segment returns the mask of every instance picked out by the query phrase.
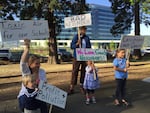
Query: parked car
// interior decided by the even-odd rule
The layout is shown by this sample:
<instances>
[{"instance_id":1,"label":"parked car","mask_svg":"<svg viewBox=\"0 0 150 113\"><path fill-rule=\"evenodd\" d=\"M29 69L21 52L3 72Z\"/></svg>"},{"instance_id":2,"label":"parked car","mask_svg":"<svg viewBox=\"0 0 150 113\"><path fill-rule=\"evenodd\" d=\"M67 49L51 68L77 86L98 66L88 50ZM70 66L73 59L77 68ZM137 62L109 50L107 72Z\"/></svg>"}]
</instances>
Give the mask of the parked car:
<instances>
[{"instance_id":1,"label":"parked car","mask_svg":"<svg viewBox=\"0 0 150 113\"><path fill-rule=\"evenodd\" d=\"M23 52L11 52L10 62L20 62L21 57L22 53Z\"/></svg>"},{"instance_id":2,"label":"parked car","mask_svg":"<svg viewBox=\"0 0 150 113\"><path fill-rule=\"evenodd\" d=\"M150 54L150 47L145 47L143 50L145 54Z\"/></svg>"},{"instance_id":3,"label":"parked car","mask_svg":"<svg viewBox=\"0 0 150 113\"><path fill-rule=\"evenodd\" d=\"M0 59L5 60L9 60L11 56L11 54L9 50L10 49L0 49Z\"/></svg>"},{"instance_id":4,"label":"parked car","mask_svg":"<svg viewBox=\"0 0 150 113\"><path fill-rule=\"evenodd\" d=\"M142 58L144 55L145 57L145 51L144 50L140 50ZM134 50L132 49L130 53L130 56L133 56L134 54Z\"/></svg>"},{"instance_id":5,"label":"parked car","mask_svg":"<svg viewBox=\"0 0 150 113\"><path fill-rule=\"evenodd\" d=\"M22 53L23 52L13 52L10 54L12 54L10 58L10 62L17 62L15 63L20 62L21 57ZM29 56L33 55L37 55L40 59L40 62L43 63L47 62L48 61L48 57L42 56L35 54L30 53Z\"/></svg>"},{"instance_id":6,"label":"parked car","mask_svg":"<svg viewBox=\"0 0 150 113\"><path fill-rule=\"evenodd\" d=\"M65 62L67 61L71 61L72 57L72 54L65 49L61 48L60 48L57 50L58 54L58 59Z\"/></svg>"}]
</instances>

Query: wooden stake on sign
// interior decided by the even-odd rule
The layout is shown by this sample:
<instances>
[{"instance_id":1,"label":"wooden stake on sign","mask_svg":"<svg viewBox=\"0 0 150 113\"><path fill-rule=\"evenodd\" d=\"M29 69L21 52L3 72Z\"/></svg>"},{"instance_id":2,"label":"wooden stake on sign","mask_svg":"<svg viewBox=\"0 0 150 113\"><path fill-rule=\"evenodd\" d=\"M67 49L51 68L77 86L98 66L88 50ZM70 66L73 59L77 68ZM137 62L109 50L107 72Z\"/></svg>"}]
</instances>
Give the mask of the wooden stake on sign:
<instances>
[{"instance_id":1,"label":"wooden stake on sign","mask_svg":"<svg viewBox=\"0 0 150 113\"><path fill-rule=\"evenodd\" d=\"M78 26L78 40L82 41L81 40L80 35L80 28ZM79 48L81 48L81 42L79 45Z\"/></svg>"},{"instance_id":2,"label":"wooden stake on sign","mask_svg":"<svg viewBox=\"0 0 150 113\"><path fill-rule=\"evenodd\" d=\"M49 109L49 113L52 113L52 109L53 105L51 104Z\"/></svg>"},{"instance_id":3,"label":"wooden stake on sign","mask_svg":"<svg viewBox=\"0 0 150 113\"><path fill-rule=\"evenodd\" d=\"M129 62L130 57L130 53L131 51L132 50L128 49L126 51L126 57L127 61L126 62ZM128 64L126 63L126 68L128 68Z\"/></svg>"},{"instance_id":4,"label":"wooden stake on sign","mask_svg":"<svg viewBox=\"0 0 150 113\"><path fill-rule=\"evenodd\" d=\"M126 58L129 62L130 56L130 49L127 49L126 52Z\"/></svg>"},{"instance_id":5,"label":"wooden stake on sign","mask_svg":"<svg viewBox=\"0 0 150 113\"><path fill-rule=\"evenodd\" d=\"M94 71L93 69L94 76L94 80L96 80L97 76L96 70L94 65L94 61L93 60Z\"/></svg>"}]
</instances>

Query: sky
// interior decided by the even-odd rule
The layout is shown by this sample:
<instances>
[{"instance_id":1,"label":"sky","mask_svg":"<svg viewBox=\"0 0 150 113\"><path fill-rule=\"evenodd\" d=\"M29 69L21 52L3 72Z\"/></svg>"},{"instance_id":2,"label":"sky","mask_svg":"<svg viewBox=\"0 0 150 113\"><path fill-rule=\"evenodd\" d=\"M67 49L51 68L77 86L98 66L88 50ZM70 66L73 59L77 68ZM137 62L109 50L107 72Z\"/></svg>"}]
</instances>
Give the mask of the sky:
<instances>
[{"instance_id":1,"label":"sky","mask_svg":"<svg viewBox=\"0 0 150 113\"><path fill-rule=\"evenodd\" d=\"M110 0L86 0L87 3L100 4L101 5L110 6L112 4L108 1Z\"/></svg>"},{"instance_id":2,"label":"sky","mask_svg":"<svg viewBox=\"0 0 150 113\"><path fill-rule=\"evenodd\" d=\"M110 4L109 0L86 0L87 3L93 4L97 4L107 6L111 6L111 2ZM143 24L141 24L141 35L150 35L150 27L147 27ZM132 29L131 34L135 35L134 34L134 24L132 24L132 27L133 31Z\"/></svg>"}]
</instances>

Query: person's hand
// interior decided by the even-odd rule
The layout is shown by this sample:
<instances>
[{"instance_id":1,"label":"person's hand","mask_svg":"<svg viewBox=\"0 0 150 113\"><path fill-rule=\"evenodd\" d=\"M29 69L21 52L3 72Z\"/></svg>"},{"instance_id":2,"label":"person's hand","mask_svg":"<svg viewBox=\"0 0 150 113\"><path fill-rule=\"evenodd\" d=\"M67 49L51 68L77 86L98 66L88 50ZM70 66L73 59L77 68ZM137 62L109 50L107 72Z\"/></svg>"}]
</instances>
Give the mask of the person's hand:
<instances>
[{"instance_id":1,"label":"person's hand","mask_svg":"<svg viewBox=\"0 0 150 113\"><path fill-rule=\"evenodd\" d=\"M92 65L92 69L95 70L95 66L93 62Z\"/></svg>"},{"instance_id":2,"label":"person's hand","mask_svg":"<svg viewBox=\"0 0 150 113\"><path fill-rule=\"evenodd\" d=\"M81 44L81 40L79 39L76 44L76 45L80 45Z\"/></svg>"},{"instance_id":3,"label":"person's hand","mask_svg":"<svg viewBox=\"0 0 150 113\"><path fill-rule=\"evenodd\" d=\"M24 44L28 49L30 46L30 39L24 39Z\"/></svg>"},{"instance_id":4,"label":"person's hand","mask_svg":"<svg viewBox=\"0 0 150 113\"><path fill-rule=\"evenodd\" d=\"M129 70L126 68L124 68L124 72L127 72Z\"/></svg>"},{"instance_id":5,"label":"person's hand","mask_svg":"<svg viewBox=\"0 0 150 113\"><path fill-rule=\"evenodd\" d=\"M129 67L130 65L130 63L128 59L126 62L126 67Z\"/></svg>"}]
</instances>

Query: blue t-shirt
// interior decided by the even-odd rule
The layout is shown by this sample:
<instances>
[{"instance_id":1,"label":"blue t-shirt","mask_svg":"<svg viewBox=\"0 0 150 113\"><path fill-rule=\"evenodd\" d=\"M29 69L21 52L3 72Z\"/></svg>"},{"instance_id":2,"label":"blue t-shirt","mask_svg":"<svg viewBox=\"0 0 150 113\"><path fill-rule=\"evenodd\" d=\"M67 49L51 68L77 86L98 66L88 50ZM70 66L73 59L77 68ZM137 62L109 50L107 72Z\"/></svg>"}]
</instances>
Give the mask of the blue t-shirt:
<instances>
[{"instance_id":1,"label":"blue t-shirt","mask_svg":"<svg viewBox=\"0 0 150 113\"><path fill-rule=\"evenodd\" d=\"M115 58L113 62L113 66L117 66L115 67L122 69L126 68L126 59L124 58ZM128 77L128 72L124 72L115 70L115 78L119 79L123 79Z\"/></svg>"}]
</instances>

